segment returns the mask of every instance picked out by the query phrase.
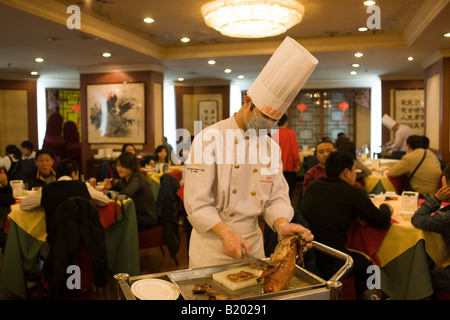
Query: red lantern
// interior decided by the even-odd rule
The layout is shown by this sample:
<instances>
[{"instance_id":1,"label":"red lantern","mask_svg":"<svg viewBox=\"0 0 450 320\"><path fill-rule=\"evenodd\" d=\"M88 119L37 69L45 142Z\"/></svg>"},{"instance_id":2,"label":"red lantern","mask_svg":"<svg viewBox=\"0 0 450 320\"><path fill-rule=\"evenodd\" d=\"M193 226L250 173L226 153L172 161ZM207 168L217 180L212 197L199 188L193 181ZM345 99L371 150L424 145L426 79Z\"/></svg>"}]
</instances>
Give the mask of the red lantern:
<instances>
[{"instance_id":1,"label":"red lantern","mask_svg":"<svg viewBox=\"0 0 450 320\"><path fill-rule=\"evenodd\" d=\"M72 104L72 110L76 112L80 112L81 108L82 107L78 104L74 104L73 106Z\"/></svg>"},{"instance_id":2,"label":"red lantern","mask_svg":"<svg viewBox=\"0 0 450 320\"><path fill-rule=\"evenodd\" d=\"M345 102L341 102L338 106L339 109L342 110L342 125L345 126L345 111L349 108L349 104Z\"/></svg>"},{"instance_id":3,"label":"red lantern","mask_svg":"<svg viewBox=\"0 0 450 320\"><path fill-rule=\"evenodd\" d=\"M303 103L300 104L299 105L298 103L297 108L301 113L300 117L301 121L301 125L303 126L303 111L307 110L307 105Z\"/></svg>"}]
</instances>

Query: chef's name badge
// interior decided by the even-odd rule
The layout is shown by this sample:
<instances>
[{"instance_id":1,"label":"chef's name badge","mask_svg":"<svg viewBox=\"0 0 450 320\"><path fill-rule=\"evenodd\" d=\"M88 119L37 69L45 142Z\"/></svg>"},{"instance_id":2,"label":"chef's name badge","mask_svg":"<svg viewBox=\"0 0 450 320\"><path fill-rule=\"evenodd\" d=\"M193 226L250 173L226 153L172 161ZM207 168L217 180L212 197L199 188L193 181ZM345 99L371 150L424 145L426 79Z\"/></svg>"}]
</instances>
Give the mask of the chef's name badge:
<instances>
[{"instance_id":1,"label":"chef's name badge","mask_svg":"<svg viewBox=\"0 0 450 320\"><path fill-rule=\"evenodd\" d=\"M269 175L262 175L260 178L259 182L264 183L273 183L273 176Z\"/></svg>"},{"instance_id":2,"label":"chef's name badge","mask_svg":"<svg viewBox=\"0 0 450 320\"><path fill-rule=\"evenodd\" d=\"M205 171L205 169L204 168L194 167L189 167L185 168L190 172L192 173L196 173Z\"/></svg>"}]
</instances>

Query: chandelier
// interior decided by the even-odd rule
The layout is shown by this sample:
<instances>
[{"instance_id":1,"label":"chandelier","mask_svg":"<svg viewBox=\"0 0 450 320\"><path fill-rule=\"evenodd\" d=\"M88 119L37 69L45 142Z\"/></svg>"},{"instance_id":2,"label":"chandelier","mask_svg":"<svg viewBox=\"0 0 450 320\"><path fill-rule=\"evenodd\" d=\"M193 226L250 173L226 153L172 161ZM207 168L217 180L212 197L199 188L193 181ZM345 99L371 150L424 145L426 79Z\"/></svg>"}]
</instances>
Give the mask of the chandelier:
<instances>
[{"instance_id":1,"label":"chandelier","mask_svg":"<svg viewBox=\"0 0 450 320\"><path fill-rule=\"evenodd\" d=\"M293 26L301 22L304 14L304 6L295 0L217 0L208 3L202 6L201 12L206 24L211 27L217 30L225 36L241 38L263 38L278 35L283 33Z\"/></svg>"}]
</instances>

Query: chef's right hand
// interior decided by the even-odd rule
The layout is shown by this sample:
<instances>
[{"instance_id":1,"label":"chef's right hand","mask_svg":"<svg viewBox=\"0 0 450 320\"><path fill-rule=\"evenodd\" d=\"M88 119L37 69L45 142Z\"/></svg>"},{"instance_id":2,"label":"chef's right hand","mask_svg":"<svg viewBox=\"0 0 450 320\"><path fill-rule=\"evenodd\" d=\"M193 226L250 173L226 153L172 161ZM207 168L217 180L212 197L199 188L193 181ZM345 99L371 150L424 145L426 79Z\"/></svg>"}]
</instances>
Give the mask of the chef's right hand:
<instances>
[{"instance_id":1,"label":"chef's right hand","mask_svg":"<svg viewBox=\"0 0 450 320\"><path fill-rule=\"evenodd\" d=\"M219 235L222 241L222 252L226 255L238 259L243 259L242 248L244 248L246 252L250 252L250 247L244 239L230 229L227 228L222 230Z\"/></svg>"}]
</instances>

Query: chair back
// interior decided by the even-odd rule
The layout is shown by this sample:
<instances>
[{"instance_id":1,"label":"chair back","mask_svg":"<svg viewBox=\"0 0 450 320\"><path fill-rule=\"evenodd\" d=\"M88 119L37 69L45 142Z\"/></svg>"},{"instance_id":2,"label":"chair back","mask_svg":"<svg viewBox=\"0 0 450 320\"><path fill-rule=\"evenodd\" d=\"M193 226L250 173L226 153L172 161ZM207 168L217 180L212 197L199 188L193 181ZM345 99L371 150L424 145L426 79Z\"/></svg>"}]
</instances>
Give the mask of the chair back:
<instances>
[{"instance_id":1,"label":"chair back","mask_svg":"<svg viewBox=\"0 0 450 320\"><path fill-rule=\"evenodd\" d=\"M58 207L51 220L47 221L48 242L50 246L49 254L44 263L44 272L45 278L49 283L48 297L51 299L57 296L65 284L67 275L66 271L69 265L75 264L79 266L81 270L81 276L80 283L84 286L92 285L92 279L97 287L105 286L108 281L107 260L106 245L103 227L101 224L98 211L91 201L85 198L79 197L72 197L63 201Z\"/></svg>"}]
</instances>

